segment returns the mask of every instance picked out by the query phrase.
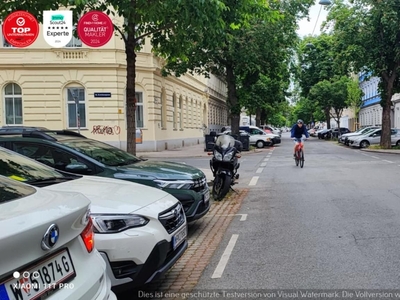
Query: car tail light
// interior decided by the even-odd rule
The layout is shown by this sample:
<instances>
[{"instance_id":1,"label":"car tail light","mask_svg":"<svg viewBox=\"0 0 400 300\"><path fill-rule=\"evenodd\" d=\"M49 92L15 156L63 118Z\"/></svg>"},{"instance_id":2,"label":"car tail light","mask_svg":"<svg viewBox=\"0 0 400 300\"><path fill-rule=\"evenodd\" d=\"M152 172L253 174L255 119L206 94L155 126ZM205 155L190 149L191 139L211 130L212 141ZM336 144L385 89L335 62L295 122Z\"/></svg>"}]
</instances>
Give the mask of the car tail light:
<instances>
[{"instance_id":1,"label":"car tail light","mask_svg":"<svg viewBox=\"0 0 400 300\"><path fill-rule=\"evenodd\" d=\"M93 219L89 218L88 223L84 230L82 231L81 236L88 252L90 253L93 251L94 247L94 233L92 220Z\"/></svg>"}]
</instances>

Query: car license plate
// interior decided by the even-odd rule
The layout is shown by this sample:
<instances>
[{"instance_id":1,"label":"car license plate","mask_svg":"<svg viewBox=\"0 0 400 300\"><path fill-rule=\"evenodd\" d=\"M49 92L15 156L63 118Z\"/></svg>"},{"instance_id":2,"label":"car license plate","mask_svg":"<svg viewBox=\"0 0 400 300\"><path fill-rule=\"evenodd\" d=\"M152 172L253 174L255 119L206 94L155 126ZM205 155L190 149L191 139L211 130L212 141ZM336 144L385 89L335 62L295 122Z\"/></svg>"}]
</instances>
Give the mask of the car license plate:
<instances>
[{"instance_id":1,"label":"car license plate","mask_svg":"<svg viewBox=\"0 0 400 300\"><path fill-rule=\"evenodd\" d=\"M174 251L181 243L183 243L186 238L187 234L187 230L186 226L183 228L175 234L172 238L172 243Z\"/></svg>"},{"instance_id":2,"label":"car license plate","mask_svg":"<svg viewBox=\"0 0 400 300\"><path fill-rule=\"evenodd\" d=\"M62 250L64 251L59 252L47 259L25 270L19 272L20 276L17 278L14 277L6 282L0 284L0 299L21 300L32 300L40 298L47 292L61 287L63 283L67 282L76 276L71 257L67 249Z\"/></svg>"},{"instance_id":3,"label":"car license plate","mask_svg":"<svg viewBox=\"0 0 400 300\"><path fill-rule=\"evenodd\" d=\"M206 204L207 205L209 201L210 197L210 192L208 191L203 195L204 199L204 204Z\"/></svg>"}]
</instances>

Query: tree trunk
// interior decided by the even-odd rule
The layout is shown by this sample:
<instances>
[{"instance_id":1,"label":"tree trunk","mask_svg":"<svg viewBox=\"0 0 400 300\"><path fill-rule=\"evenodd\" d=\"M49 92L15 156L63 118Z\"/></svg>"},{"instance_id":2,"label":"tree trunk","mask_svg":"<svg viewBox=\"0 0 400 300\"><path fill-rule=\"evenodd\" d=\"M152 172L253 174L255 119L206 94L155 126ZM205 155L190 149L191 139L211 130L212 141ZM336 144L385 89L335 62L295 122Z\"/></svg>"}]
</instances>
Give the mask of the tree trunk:
<instances>
[{"instance_id":1,"label":"tree trunk","mask_svg":"<svg viewBox=\"0 0 400 300\"><path fill-rule=\"evenodd\" d=\"M135 85L135 79L136 75L135 68L136 59L135 46L135 34L133 30L127 34L127 37L125 47L127 66L127 75L126 79L127 83L126 94L126 112L127 134L127 152L136 155L136 123L135 116L136 108ZM135 24L129 24L129 28L135 28Z\"/></svg>"},{"instance_id":2,"label":"tree trunk","mask_svg":"<svg viewBox=\"0 0 400 300\"><path fill-rule=\"evenodd\" d=\"M330 129L331 128L330 123L330 107L329 109L325 109L325 114L327 126L327 129Z\"/></svg>"},{"instance_id":3,"label":"tree trunk","mask_svg":"<svg viewBox=\"0 0 400 300\"><path fill-rule=\"evenodd\" d=\"M382 97L382 124L382 132L381 137L380 146L385 149L391 149L391 115L390 117L392 102L392 95L394 78L393 74L390 78L384 79L384 97Z\"/></svg>"},{"instance_id":4,"label":"tree trunk","mask_svg":"<svg viewBox=\"0 0 400 300\"><path fill-rule=\"evenodd\" d=\"M261 126L261 108L257 108L256 111L256 126L259 127Z\"/></svg>"},{"instance_id":5,"label":"tree trunk","mask_svg":"<svg viewBox=\"0 0 400 300\"><path fill-rule=\"evenodd\" d=\"M226 67L226 76L228 95L228 105L231 111L231 130L232 134L240 135L239 134L240 113L241 109L239 105L236 90L236 83L233 66L229 64L228 64L224 67Z\"/></svg>"}]
</instances>

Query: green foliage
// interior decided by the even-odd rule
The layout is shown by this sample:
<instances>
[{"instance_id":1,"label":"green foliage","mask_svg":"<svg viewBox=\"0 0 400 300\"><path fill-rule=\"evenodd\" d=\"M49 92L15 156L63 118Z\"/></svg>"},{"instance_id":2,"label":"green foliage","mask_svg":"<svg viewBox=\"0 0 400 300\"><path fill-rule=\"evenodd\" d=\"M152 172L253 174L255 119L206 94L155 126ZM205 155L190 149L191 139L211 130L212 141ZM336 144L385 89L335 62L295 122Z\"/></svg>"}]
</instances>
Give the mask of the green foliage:
<instances>
[{"instance_id":1,"label":"green foliage","mask_svg":"<svg viewBox=\"0 0 400 300\"><path fill-rule=\"evenodd\" d=\"M394 93L400 92L400 80L399 76L400 66L400 0L385 1L367 0L356 0L352 1L351 5L342 0L337 0L333 6L328 18L337 42L336 46L339 60L348 62L348 66L351 71L367 70L372 72L372 76L376 76L381 79L379 87L382 101L381 104L383 108L381 146L388 148L391 147L390 129L391 125L390 115L391 99Z\"/></svg>"},{"instance_id":2,"label":"green foliage","mask_svg":"<svg viewBox=\"0 0 400 300\"><path fill-rule=\"evenodd\" d=\"M349 80L348 87L348 91L347 106L352 108L355 112L357 119L362 103L362 101L363 93L359 86L358 81L358 80L353 78L352 80Z\"/></svg>"}]
</instances>

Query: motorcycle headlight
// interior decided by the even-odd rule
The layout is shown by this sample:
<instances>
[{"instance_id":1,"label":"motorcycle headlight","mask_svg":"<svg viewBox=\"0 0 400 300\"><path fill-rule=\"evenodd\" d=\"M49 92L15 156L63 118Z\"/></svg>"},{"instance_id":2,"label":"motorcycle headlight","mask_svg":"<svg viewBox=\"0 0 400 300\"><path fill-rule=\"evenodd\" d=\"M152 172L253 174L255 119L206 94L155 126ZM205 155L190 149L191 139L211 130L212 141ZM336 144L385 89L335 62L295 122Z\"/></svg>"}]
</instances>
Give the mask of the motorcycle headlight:
<instances>
[{"instance_id":1,"label":"motorcycle headlight","mask_svg":"<svg viewBox=\"0 0 400 300\"><path fill-rule=\"evenodd\" d=\"M176 181L158 180L159 179L153 181L158 185L159 188L165 189L163 188L178 189L189 189L194 185L194 181L190 180L179 180L181 181L174 180Z\"/></svg>"},{"instance_id":2,"label":"motorcycle headlight","mask_svg":"<svg viewBox=\"0 0 400 300\"><path fill-rule=\"evenodd\" d=\"M227 154L223 157L223 161L230 161L231 160L233 156L233 152L231 152Z\"/></svg>"},{"instance_id":3,"label":"motorcycle headlight","mask_svg":"<svg viewBox=\"0 0 400 300\"><path fill-rule=\"evenodd\" d=\"M91 217L93 222L94 228L95 233L115 233L123 231L132 228L144 226L150 221L143 216L130 214L92 214Z\"/></svg>"},{"instance_id":4,"label":"motorcycle headlight","mask_svg":"<svg viewBox=\"0 0 400 300\"><path fill-rule=\"evenodd\" d=\"M222 161L222 154L216 151L214 151L214 156L216 160Z\"/></svg>"}]
</instances>

